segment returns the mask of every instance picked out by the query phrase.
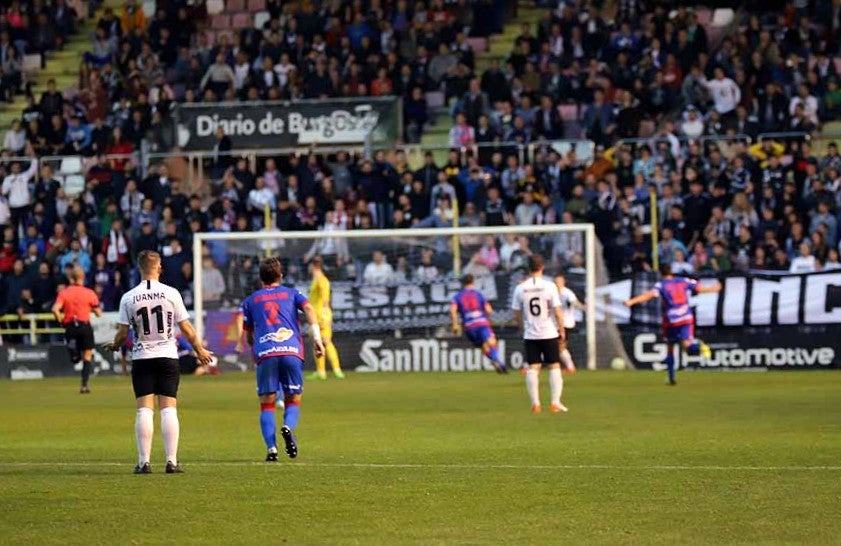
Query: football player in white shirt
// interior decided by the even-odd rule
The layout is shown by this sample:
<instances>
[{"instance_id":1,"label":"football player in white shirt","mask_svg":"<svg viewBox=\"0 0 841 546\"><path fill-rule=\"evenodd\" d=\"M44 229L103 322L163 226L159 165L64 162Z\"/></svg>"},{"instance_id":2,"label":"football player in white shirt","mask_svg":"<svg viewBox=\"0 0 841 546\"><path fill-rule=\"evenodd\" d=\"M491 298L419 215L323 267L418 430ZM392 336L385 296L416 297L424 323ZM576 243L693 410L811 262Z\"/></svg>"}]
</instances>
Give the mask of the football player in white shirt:
<instances>
[{"instance_id":1,"label":"football player in white shirt","mask_svg":"<svg viewBox=\"0 0 841 546\"><path fill-rule=\"evenodd\" d=\"M530 257L528 264L530 276L515 288L511 306L518 324L523 327L526 358L529 368L526 373L526 384L531 403L533 413L541 413L541 405L539 395L539 374L542 367L548 367L551 399L550 411L554 413L568 411L561 401L563 382L560 367L560 341L565 338L565 330L561 327L563 319L559 294L556 285L543 277L544 267L542 256L534 254Z\"/></svg>"},{"instance_id":2,"label":"football player in white shirt","mask_svg":"<svg viewBox=\"0 0 841 546\"><path fill-rule=\"evenodd\" d=\"M560 356L561 362L564 366L564 373L575 374L577 370L568 347L569 335L576 330L576 326L575 309L585 310L585 305L580 302L574 292L565 285L565 278L563 274L559 274L554 277L555 284L558 289L561 303L563 318L563 327L565 331L565 337L560 340Z\"/></svg>"},{"instance_id":3,"label":"football player in white shirt","mask_svg":"<svg viewBox=\"0 0 841 546\"><path fill-rule=\"evenodd\" d=\"M107 350L116 351L127 341L130 326L134 333L132 353L132 382L137 404L135 430L138 453L138 463L134 470L136 474L151 474L150 458L154 425L153 421L155 397L158 401L166 459L166 474L184 472L177 462L177 453L180 428L176 407L176 402L180 373L176 339L177 327L193 347L198 361L203 365L210 364L213 355L203 345L191 323L180 293L175 289L159 282L161 271L161 256L155 251L142 251L137 257L142 279L141 283L122 297L119 308L118 330L112 343L106 345Z\"/></svg>"}]
</instances>

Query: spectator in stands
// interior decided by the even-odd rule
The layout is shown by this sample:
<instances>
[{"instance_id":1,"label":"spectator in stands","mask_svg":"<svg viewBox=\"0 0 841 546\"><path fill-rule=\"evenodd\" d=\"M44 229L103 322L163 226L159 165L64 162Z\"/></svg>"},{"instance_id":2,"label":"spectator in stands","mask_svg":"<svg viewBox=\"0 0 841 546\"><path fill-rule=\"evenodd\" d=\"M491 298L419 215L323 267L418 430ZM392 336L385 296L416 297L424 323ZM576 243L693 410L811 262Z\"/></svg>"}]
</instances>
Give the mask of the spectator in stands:
<instances>
[{"instance_id":1,"label":"spectator in stands","mask_svg":"<svg viewBox=\"0 0 841 546\"><path fill-rule=\"evenodd\" d=\"M394 271L391 265L385 259L385 255L379 250L373 252L372 257L372 261L366 265L363 275L363 280L365 284L376 285L387 285L392 283L394 279Z\"/></svg>"},{"instance_id":2,"label":"spectator in stands","mask_svg":"<svg viewBox=\"0 0 841 546\"><path fill-rule=\"evenodd\" d=\"M37 163L34 159L29 162L27 170L23 171L22 166L20 161L13 161L11 167L11 173L4 178L2 185L2 194L7 199L10 212L10 219L11 225L16 232L21 225L29 211L32 203L32 197L30 189L31 181L37 171Z\"/></svg>"},{"instance_id":3,"label":"spectator in stands","mask_svg":"<svg viewBox=\"0 0 841 546\"><path fill-rule=\"evenodd\" d=\"M791 260L789 271L793 273L809 273L817 270L817 262L815 257L812 253L812 249L808 242L803 241L798 248L798 254L795 258Z\"/></svg>"},{"instance_id":4,"label":"spectator in stands","mask_svg":"<svg viewBox=\"0 0 841 546\"><path fill-rule=\"evenodd\" d=\"M449 145L454 148L462 148L473 145L475 142L475 133L474 128L468 125L466 115L462 113L458 113L456 116L456 121L454 125L450 130L449 135Z\"/></svg>"},{"instance_id":5,"label":"spectator in stands","mask_svg":"<svg viewBox=\"0 0 841 546\"><path fill-rule=\"evenodd\" d=\"M441 276L438 269L433 262L433 257L434 253L432 249L422 249L420 263L415 270L413 275L413 279L419 282L430 282L436 280Z\"/></svg>"},{"instance_id":6,"label":"spectator in stands","mask_svg":"<svg viewBox=\"0 0 841 546\"><path fill-rule=\"evenodd\" d=\"M20 155L24 152L26 145L26 133L21 124L21 121L16 119L12 121L10 129L6 131L3 143L3 148L12 152L13 155Z\"/></svg>"},{"instance_id":7,"label":"spectator in stands","mask_svg":"<svg viewBox=\"0 0 841 546\"><path fill-rule=\"evenodd\" d=\"M78 239L72 239L69 250L60 258L59 263L62 270L66 269L68 266L79 265L87 275L91 268L91 256L83 249Z\"/></svg>"},{"instance_id":8,"label":"spectator in stands","mask_svg":"<svg viewBox=\"0 0 841 546\"><path fill-rule=\"evenodd\" d=\"M226 287L223 275L217 267L213 259L209 257L204 257L202 264L202 269L201 273L202 279L202 293L204 304L210 309L219 308L222 304L223 297L226 292Z\"/></svg>"}]
</instances>

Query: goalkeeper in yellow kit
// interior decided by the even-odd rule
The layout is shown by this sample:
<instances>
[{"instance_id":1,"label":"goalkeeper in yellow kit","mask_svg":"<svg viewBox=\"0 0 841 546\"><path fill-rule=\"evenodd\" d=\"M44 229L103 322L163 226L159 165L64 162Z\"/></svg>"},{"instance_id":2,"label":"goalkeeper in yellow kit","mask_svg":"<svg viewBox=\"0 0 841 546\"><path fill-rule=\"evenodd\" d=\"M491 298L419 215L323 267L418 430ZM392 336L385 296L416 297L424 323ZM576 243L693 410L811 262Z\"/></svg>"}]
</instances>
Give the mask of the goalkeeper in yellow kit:
<instances>
[{"instance_id":1,"label":"goalkeeper in yellow kit","mask_svg":"<svg viewBox=\"0 0 841 546\"><path fill-rule=\"evenodd\" d=\"M310 263L310 271L312 278L309 294L309 301L315 310L325 349L325 354L316 358L316 371L310 377L314 379L326 379L326 360L329 360L334 374L337 379L343 379L344 375L341 369L338 353L332 341L332 311L330 306L331 296L331 290L330 283L323 270L323 259L319 256L315 256Z\"/></svg>"}]
</instances>

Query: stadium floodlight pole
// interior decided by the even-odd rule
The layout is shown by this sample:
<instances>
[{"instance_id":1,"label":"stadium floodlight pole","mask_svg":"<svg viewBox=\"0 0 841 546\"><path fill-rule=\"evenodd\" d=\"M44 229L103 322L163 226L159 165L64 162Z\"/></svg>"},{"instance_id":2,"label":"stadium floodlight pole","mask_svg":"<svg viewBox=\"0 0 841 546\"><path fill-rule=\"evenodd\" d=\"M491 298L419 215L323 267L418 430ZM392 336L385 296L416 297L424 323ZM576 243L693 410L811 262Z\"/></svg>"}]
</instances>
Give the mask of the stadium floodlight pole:
<instances>
[{"instance_id":1,"label":"stadium floodlight pole","mask_svg":"<svg viewBox=\"0 0 841 546\"><path fill-rule=\"evenodd\" d=\"M658 243L659 229L658 206L656 187L652 187L649 191L650 201L651 229L652 261L653 271L659 271L659 262Z\"/></svg>"},{"instance_id":2,"label":"stadium floodlight pole","mask_svg":"<svg viewBox=\"0 0 841 546\"><path fill-rule=\"evenodd\" d=\"M270 204L266 202L264 209L264 231L272 231L272 210ZM267 245L265 250L266 258L269 258L271 255L271 248Z\"/></svg>"},{"instance_id":3,"label":"stadium floodlight pole","mask_svg":"<svg viewBox=\"0 0 841 546\"><path fill-rule=\"evenodd\" d=\"M589 224L556 224L533 226L488 226L472 227L388 229L357 230L332 232L330 236L353 240L358 239L363 240L395 238L427 237L432 238L450 238L457 235L461 237L473 235L482 236L500 236L504 234L527 235L535 235L539 233L583 232L585 240L586 323L587 345L587 369L596 369L596 322L595 318L596 252L595 225ZM204 335L204 324L201 270L203 245L208 241L260 241L294 239L314 241L325 237L322 231L258 231L256 232L204 232L196 234L193 241L194 299L195 328L200 336Z\"/></svg>"},{"instance_id":4,"label":"stadium floodlight pole","mask_svg":"<svg viewBox=\"0 0 841 546\"><path fill-rule=\"evenodd\" d=\"M454 234L452 239L453 249L453 271L456 277L461 276L461 268L460 239L458 234ZM459 205L458 200L456 199L453 204L453 228L460 228Z\"/></svg>"}]
</instances>

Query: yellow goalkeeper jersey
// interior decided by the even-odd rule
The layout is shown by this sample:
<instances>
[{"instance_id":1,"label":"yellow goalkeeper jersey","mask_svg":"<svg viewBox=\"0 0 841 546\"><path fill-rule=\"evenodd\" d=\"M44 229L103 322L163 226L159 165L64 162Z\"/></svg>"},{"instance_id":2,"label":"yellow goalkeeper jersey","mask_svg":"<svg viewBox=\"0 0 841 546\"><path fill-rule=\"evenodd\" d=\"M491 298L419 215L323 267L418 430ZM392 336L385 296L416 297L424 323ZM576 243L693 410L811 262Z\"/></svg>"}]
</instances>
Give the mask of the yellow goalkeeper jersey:
<instances>
[{"instance_id":1,"label":"yellow goalkeeper jersey","mask_svg":"<svg viewBox=\"0 0 841 546\"><path fill-rule=\"evenodd\" d=\"M314 277L310 286L309 295L309 300L316 312L319 322L328 321L332 320L332 312L330 307L331 291L330 283L326 276L322 274L317 274Z\"/></svg>"}]
</instances>

